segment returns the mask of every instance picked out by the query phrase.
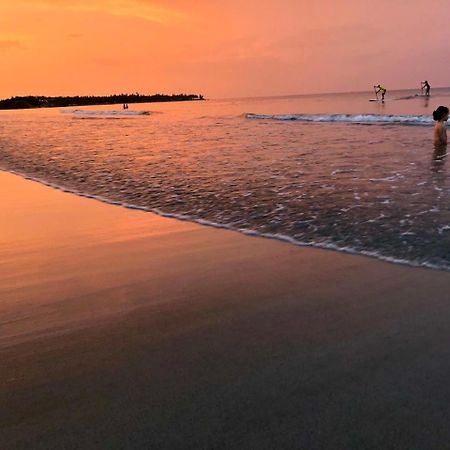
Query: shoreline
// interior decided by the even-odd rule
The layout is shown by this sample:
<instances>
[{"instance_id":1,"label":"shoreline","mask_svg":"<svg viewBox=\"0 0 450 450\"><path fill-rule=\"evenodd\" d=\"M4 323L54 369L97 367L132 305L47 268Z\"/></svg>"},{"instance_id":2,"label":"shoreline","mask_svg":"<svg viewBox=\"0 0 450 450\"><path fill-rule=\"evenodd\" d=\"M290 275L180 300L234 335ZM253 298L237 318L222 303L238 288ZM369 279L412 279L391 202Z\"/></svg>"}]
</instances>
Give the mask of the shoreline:
<instances>
[{"instance_id":1,"label":"shoreline","mask_svg":"<svg viewBox=\"0 0 450 450\"><path fill-rule=\"evenodd\" d=\"M89 199L95 200L109 205L122 207L126 209L140 211L156 215L160 217L189 222L199 225L240 233L246 236L273 240L293 245L297 247L308 248L330 251L378 260L390 264L405 266L413 268L419 268L450 273L450 267L441 267L443 266L424 262L418 262L381 255L376 252L368 251L361 251L348 247L340 247L334 244L309 243L297 240L287 235L279 234L262 233L244 228L236 228L231 226L202 219L197 219L190 216L173 213L167 213L155 208L150 208L127 203L117 200L113 200L94 194L87 193L73 189L16 171L12 169L4 168L0 167L0 172L9 173L30 181L36 182L44 186L66 193Z\"/></svg>"},{"instance_id":2,"label":"shoreline","mask_svg":"<svg viewBox=\"0 0 450 450\"><path fill-rule=\"evenodd\" d=\"M385 263L371 258L292 245L270 239L251 239L242 234L110 205L57 190L6 172L0 172L2 220L0 224L0 357L3 365L0 374L0 434L3 448L157 448L164 449L317 448L444 448L450 437L448 403L450 388L445 380L449 369L450 273Z\"/></svg>"}]
</instances>

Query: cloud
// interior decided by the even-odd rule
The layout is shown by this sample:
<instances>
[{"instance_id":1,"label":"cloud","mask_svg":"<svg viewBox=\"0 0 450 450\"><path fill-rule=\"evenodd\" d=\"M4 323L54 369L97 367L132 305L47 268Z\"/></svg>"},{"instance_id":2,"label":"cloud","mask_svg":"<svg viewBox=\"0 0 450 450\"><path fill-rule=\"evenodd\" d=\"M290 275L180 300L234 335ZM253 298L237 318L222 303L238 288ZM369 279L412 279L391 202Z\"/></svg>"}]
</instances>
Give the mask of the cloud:
<instances>
[{"instance_id":1,"label":"cloud","mask_svg":"<svg viewBox=\"0 0 450 450\"><path fill-rule=\"evenodd\" d=\"M17 48L19 48L23 45L17 40L0 40L0 51L2 51L2 52Z\"/></svg>"},{"instance_id":2,"label":"cloud","mask_svg":"<svg viewBox=\"0 0 450 450\"><path fill-rule=\"evenodd\" d=\"M60 10L78 12L98 12L115 16L124 16L137 18L148 21L165 24L165 23L182 22L188 19L188 14L181 10L162 6L150 0L61 0L57 2L53 0L21 0L21 5L33 7L38 9L53 10ZM3 5L4 8L11 9L15 6Z\"/></svg>"}]
</instances>

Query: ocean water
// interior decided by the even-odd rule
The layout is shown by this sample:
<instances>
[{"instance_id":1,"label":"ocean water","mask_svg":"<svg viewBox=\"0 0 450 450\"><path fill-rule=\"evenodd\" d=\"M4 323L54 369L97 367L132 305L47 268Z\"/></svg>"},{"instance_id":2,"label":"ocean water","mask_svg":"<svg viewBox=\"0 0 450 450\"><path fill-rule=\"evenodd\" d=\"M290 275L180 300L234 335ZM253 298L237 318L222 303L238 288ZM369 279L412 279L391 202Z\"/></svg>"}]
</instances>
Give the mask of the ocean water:
<instances>
[{"instance_id":1,"label":"ocean water","mask_svg":"<svg viewBox=\"0 0 450 450\"><path fill-rule=\"evenodd\" d=\"M388 91L386 103L368 101L375 96L370 93L336 94L131 105L129 111L123 112L120 105L0 112L0 167L78 193L129 206L203 223L286 240L294 243L363 254L397 262L446 270L450 270L450 194L449 163L443 154L436 153L432 145L433 125L430 114L439 104L450 104L450 89L434 89L430 99L416 96L417 91Z\"/></svg>"}]
</instances>

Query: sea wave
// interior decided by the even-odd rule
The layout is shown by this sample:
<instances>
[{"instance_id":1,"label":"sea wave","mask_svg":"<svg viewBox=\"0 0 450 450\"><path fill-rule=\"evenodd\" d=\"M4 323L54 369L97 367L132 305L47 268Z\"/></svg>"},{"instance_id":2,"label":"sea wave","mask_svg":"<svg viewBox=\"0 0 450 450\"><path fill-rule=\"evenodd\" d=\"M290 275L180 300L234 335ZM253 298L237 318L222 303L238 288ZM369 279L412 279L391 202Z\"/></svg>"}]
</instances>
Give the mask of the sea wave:
<instances>
[{"instance_id":1,"label":"sea wave","mask_svg":"<svg viewBox=\"0 0 450 450\"><path fill-rule=\"evenodd\" d=\"M197 107L186 115L186 108L159 113L165 116L155 122L157 111L150 116L65 115L46 112L7 116L0 124L0 166L58 185L66 189L125 206L151 211L183 219L305 245L370 255L395 261L409 261L414 265L450 270L450 212L448 208L450 189L447 163L433 161L433 145L429 137L430 126L326 124L255 121L235 116L239 112L255 110L254 103L223 110L199 111ZM121 110L121 105L96 107L71 107L64 110ZM264 107L267 112L275 112L278 102ZM103 124L74 119L110 120ZM348 133L339 133L336 127L348 127ZM324 127L317 133L304 128ZM425 114L424 110L417 110L416 115ZM290 111L304 111L301 106Z\"/></svg>"},{"instance_id":2,"label":"sea wave","mask_svg":"<svg viewBox=\"0 0 450 450\"><path fill-rule=\"evenodd\" d=\"M390 124L423 125L429 125L433 123L433 117L421 115L388 115L366 114L276 114L278 115L264 114L246 113L245 117L249 119L288 121L315 122L332 122L343 123L366 124Z\"/></svg>"},{"instance_id":3,"label":"sea wave","mask_svg":"<svg viewBox=\"0 0 450 450\"><path fill-rule=\"evenodd\" d=\"M340 252L372 258L395 264L445 271L450 271L450 265L446 262L437 263L424 260L399 258L385 255L382 252L359 249L352 246L342 245L328 241L300 240L288 235L280 233L275 233L261 232L253 229L237 227L230 224L201 219L193 215L167 212L157 208L148 207L118 200L113 200L107 197L88 193L77 189L69 188L42 178L28 175L22 172L0 167L0 171L5 171L19 176L25 179L30 180L61 191L79 196L130 209L153 213L162 217L175 219L194 223L215 228L225 229L241 233L250 236L278 240L302 247L309 247ZM439 233L449 230L450 226L443 226Z\"/></svg>"},{"instance_id":4,"label":"sea wave","mask_svg":"<svg viewBox=\"0 0 450 450\"><path fill-rule=\"evenodd\" d=\"M97 110L80 110L77 109L73 110L61 110L61 112L65 114L84 115L92 115L109 116L113 115L126 116L149 115L152 113L150 111L146 111L138 110L140 111L110 110L105 110L101 111Z\"/></svg>"}]
</instances>

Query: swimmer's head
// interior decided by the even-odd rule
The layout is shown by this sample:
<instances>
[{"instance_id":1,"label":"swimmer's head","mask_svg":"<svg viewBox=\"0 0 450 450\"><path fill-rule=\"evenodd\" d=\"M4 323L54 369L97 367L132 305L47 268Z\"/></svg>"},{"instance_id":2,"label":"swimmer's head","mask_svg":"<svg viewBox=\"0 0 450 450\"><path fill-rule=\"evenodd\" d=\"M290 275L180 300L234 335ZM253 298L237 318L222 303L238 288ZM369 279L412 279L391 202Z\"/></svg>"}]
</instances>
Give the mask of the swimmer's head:
<instances>
[{"instance_id":1,"label":"swimmer's head","mask_svg":"<svg viewBox=\"0 0 450 450\"><path fill-rule=\"evenodd\" d=\"M439 106L433 113L433 119L436 121L447 120L449 115L449 108L445 106Z\"/></svg>"}]
</instances>

